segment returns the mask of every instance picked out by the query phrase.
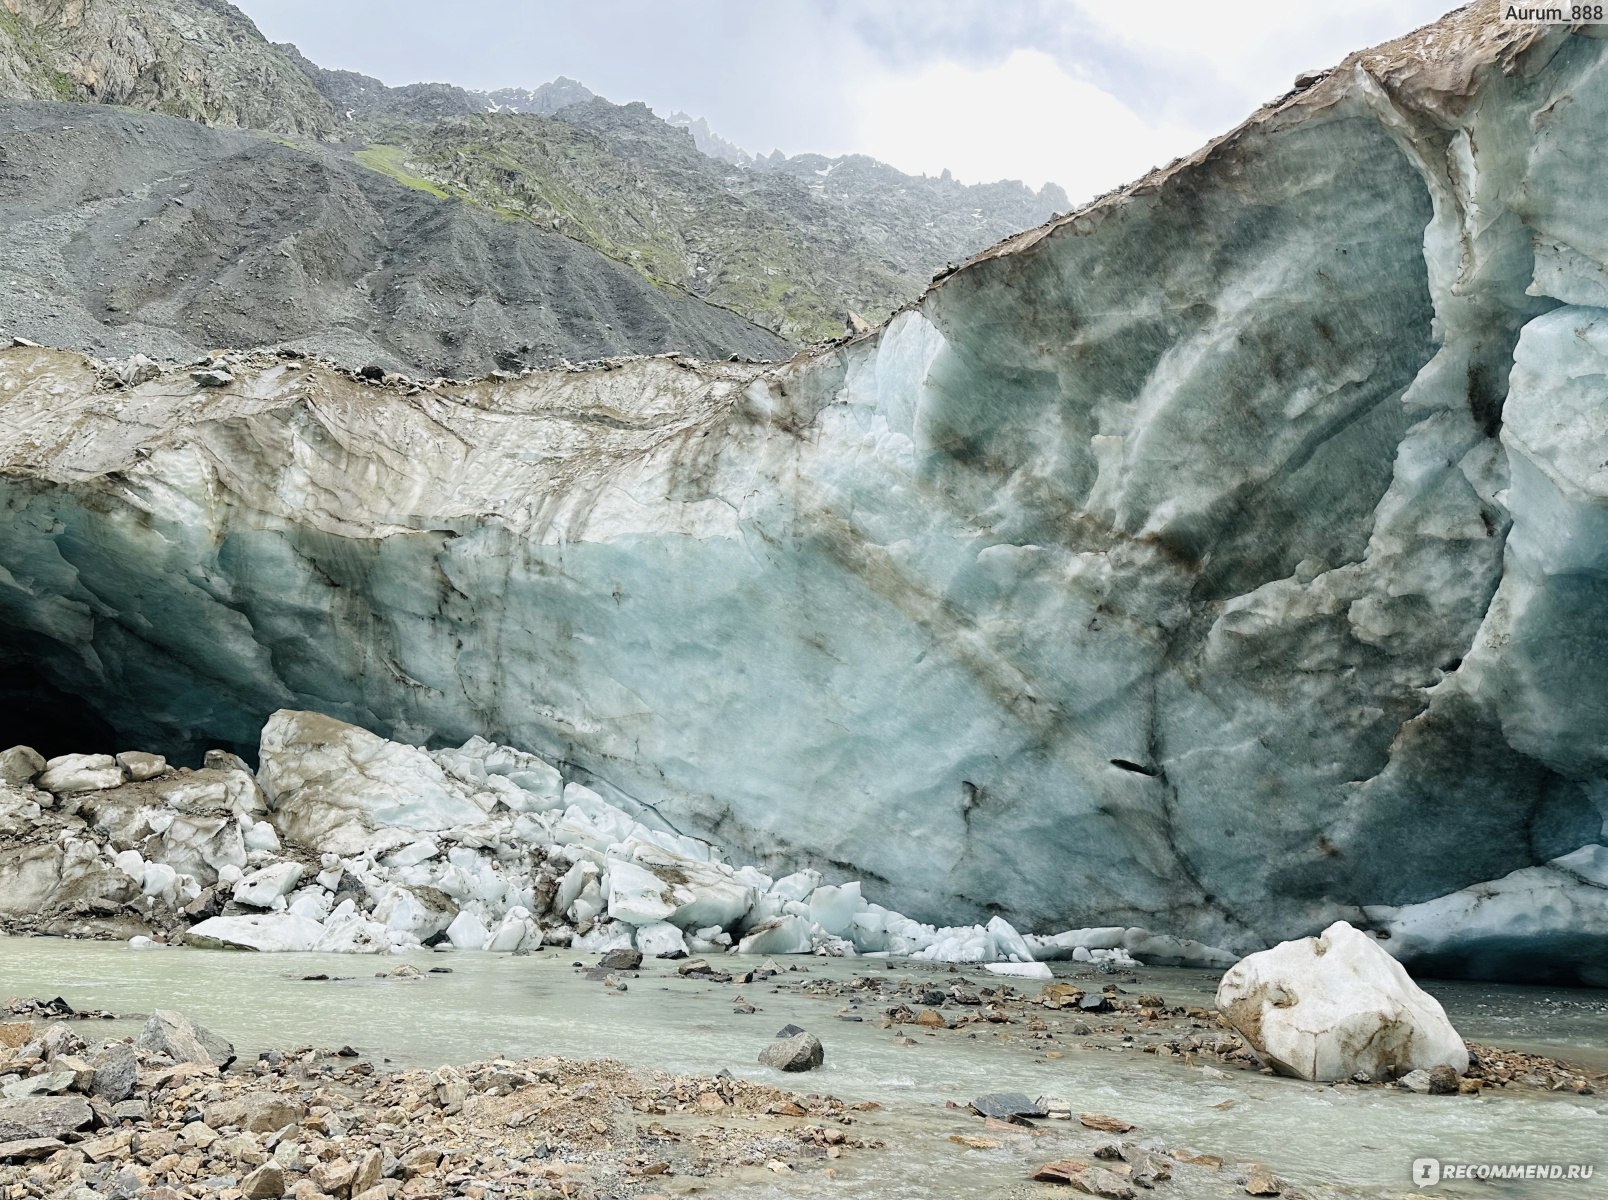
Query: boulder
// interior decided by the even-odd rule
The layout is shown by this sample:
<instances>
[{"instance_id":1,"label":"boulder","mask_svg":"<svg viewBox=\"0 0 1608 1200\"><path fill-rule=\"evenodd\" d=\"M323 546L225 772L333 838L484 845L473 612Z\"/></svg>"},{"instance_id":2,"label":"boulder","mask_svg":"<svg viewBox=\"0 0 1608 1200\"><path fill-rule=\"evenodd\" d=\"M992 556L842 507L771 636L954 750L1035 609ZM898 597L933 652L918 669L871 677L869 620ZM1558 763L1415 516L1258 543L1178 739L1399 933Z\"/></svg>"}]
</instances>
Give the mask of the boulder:
<instances>
[{"instance_id":1,"label":"boulder","mask_svg":"<svg viewBox=\"0 0 1608 1200\"><path fill-rule=\"evenodd\" d=\"M103 754L67 754L48 760L45 769L38 779L38 786L55 794L67 795L119 787L125 780L122 768L112 756Z\"/></svg>"},{"instance_id":2,"label":"boulder","mask_svg":"<svg viewBox=\"0 0 1608 1200\"><path fill-rule=\"evenodd\" d=\"M1020 1122L1031 1119L1040 1119L1048 1116L1048 1111L1042 1104L1019 1092L1002 1092L980 1095L970 1102L971 1109L981 1116L1009 1122Z\"/></svg>"},{"instance_id":3,"label":"boulder","mask_svg":"<svg viewBox=\"0 0 1608 1200\"><path fill-rule=\"evenodd\" d=\"M115 760L131 782L143 782L156 778L167 770L167 762L163 756L139 751L125 751L116 755Z\"/></svg>"},{"instance_id":4,"label":"boulder","mask_svg":"<svg viewBox=\"0 0 1608 1200\"><path fill-rule=\"evenodd\" d=\"M89 1087L89 1094L113 1103L124 1101L133 1093L137 1080L138 1061L132 1046L124 1041L106 1044L92 1054L90 1061L93 1071Z\"/></svg>"},{"instance_id":5,"label":"boulder","mask_svg":"<svg viewBox=\"0 0 1608 1200\"><path fill-rule=\"evenodd\" d=\"M820 1067L824 1061L824 1049L819 1039L808 1033L802 1032L790 1037L775 1040L763 1048L759 1055L759 1063L784 1072L802 1072Z\"/></svg>"},{"instance_id":6,"label":"boulder","mask_svg":"<svg viewBox=\"0 0 1608 1200\"><path fill-rule=\"evenodd\" d=\"M1376 1081L1443 1065L1461 1074L1468 1067L1468 1051L1438 1002L1415 985L1403 967L1373 940L1345 922L1335 922L1319 936L1290 941L1247 957L1225 974L1217 990L1216 1005L1262 1057L1279 1072L1311 1080L1341 1080L1361 1073Z\"/></svg>"},{"instance_id":7,"label":"boulder","mask_svg":"<svg viewBox=\"0 0 1608 1200\"><path fill-rule=\"evenodd\" d=\"M599 968L610 971L627 970L635 970L640 968L644 955L640 950L628 948L617 948L602 955L598 963Z\"/></svg>"},{"instance_id":8,"label":"boulder","mask_svg":"<svg viewBox=\"0 0 1608 1200\"><path fill-rule=\"evenodd\" d=\"M0 752L0 786L21 786L29 784L46 769L46 760L30 747L19 745Z\"/></svg>"},{"instance_id":9,"label":"boulder","mask_svg":"<svg viewBox=\"0 0 1608 1200\"><path fill-rule=\"evenodd\" d=\"M222 1070L235 1060L233 1044L174 1010L155 1010L134 1044L138 1050L166 1054L172 1061L214 1066Z\"/></svg>"},{"instance_id":10,"label":"boulder","mask_svg":"<svg viewBox=\"0 0 1608 1200\"><path fill-rule=\"evenodd\" d=\"M269 1092L245 1092L231 1099L215 1102L204 1106L203 1115L206 1124L214 1129L234 1127L247 1132L271 1133L297 1123L306 1115L305 1108L285 1097Z\"/></svg>"},{"instance_id":11,"label":"boulder","mask_svg":"<svg viewBox=\"0 0 1608 1200\"><path fill-rule=\"evenodd\" d=\"M47 1138L58 1138L89 1125L93 1119L93 1114L87 1101L81 1097L30 1096L16 1099L0 1099L0 1143Z\"/></svg>"}]
</instances>

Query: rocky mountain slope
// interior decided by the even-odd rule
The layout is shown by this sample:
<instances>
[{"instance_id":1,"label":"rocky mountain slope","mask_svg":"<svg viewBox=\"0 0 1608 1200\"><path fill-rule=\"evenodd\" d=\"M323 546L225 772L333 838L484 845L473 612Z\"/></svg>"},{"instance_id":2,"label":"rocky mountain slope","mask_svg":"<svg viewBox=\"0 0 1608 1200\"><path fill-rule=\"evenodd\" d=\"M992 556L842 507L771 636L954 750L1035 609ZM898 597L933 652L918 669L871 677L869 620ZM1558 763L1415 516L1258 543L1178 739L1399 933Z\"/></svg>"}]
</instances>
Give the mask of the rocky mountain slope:
<instances>
[{"instance_id":1,"label":"rocky mountain slope","mask_svg":"<svg viewBox=\"0 0 1608 1200\"><path fill-rule=\"evenodd\" d=\"M408 188L337 153L297 148L264 136L106 106L0 102L0 194L8 235L0 245L0 329L48 344L79 347L103 356L148 355L185 359L221 346L285 345L329 354L352 366L369 363L426 375L471 375L622 354L680 350L702 357L784 358L791 350L782 340L731 313L671 288L659 287L586 246L533 224Z\"/></svg>"},{"instance_id":2,"label":"rocky mountain slope","mask_svg":"<svg viewBox=\"0 0 1608 1200\"><path fill-rule=\"evenodd\" d=\"M965 187L951 180L910 177L872 160L773 155L741 166L748 157L684 114L667 123L639 104L612 105L572 79L486 93L435 82L392 87L372 77L313 64L292 45L270 45L245 15L222 0L0 0L0 95L35 99L100 101L297 138L309 149L321 141L341 142L358 161L418 190L456 197L494 212L523 215L626 263L653 283L690 291L800 343L837 337L850 310L877 321L916 296L934 272L1067 207L1065 194L1051 185L1036 194L1018 183Z\"/></svg>"},{"instance_id":3,"label":"rocky mountain slope","mask_svg":"<svg viewBox=\"0 0 1608 1200\"><path fill-rule=\"evenodd\" d=\"M211 123L255 128L287 135L321 137L334 133L340 121L331 106L295 64L267 42L241 10L223 0L0 0L0 96L45 100L80 100L128 106Z\"/></svg>"},{"instance_id":4,"label":"rocky mountain slope","mask_svg":"<svg viewBox=\"0 0 1608 1200\"><path fill-rule=\"evenodd\" d=\"M39 679L40 713L93 710L130 744L183 753L212 742L249 750L267 712L312 708L410 741L451 744L477 733L548 757L607 797L779 872L805 865L862 876L883 902L926 921L1001 915L1024 928L1139 925L1239 951L1346 920L1399 929L1442 968L1578 979L1605 947L1581 897L1602 896L1608 792L1603 381L1608 375L1608 257L1596 133L1608 117L1608 42L1578 31L1501 24L1487 3L1348 62L1178 165L968 263L878 334L777 367L643 361L603 370L405 392L267 358L237 363L230 387L201 390L171 375L120 394L73 354L24 348L0 357L3 448L0 612L15 676ZM1534 899L1562 879L1579 894L1566 905Z\"/></svg>"}]
</instances>

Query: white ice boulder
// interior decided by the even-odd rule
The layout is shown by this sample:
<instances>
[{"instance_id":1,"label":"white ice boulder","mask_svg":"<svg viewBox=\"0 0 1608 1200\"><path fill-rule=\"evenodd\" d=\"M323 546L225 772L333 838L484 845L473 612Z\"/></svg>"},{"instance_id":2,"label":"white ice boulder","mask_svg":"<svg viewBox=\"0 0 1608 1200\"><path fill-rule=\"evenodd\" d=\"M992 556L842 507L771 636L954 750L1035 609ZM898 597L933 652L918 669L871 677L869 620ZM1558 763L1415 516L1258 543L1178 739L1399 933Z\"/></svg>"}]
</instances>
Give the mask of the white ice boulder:
<instances>
[{"instance_id":1,"label":"white ice boulder","mask_svg":"<svg viewBox=\"0 0 1608 1200\"><path fill-rule=\"evenodd\" d=\"M487 940L486 949L493 952L510 953L524 946L536 946L540 944L541 934L527 909L521 906L515 906L510 910L496 929Z\"/></svg>"},{"instance_id":2,"label":"white ice boulder","mask_svg":"<svg viewBox=\"0 0 1608 1200\"><path fill-rule=\"evenodd\" d=\"M1052 971L1047 965L1037 962L997 962L984 964L984 970L995 975L1033 979L1052 979Z\"/></svg>"},{"instance_id":3,"label":"white ice boulder","mask_svg":"<svg viewBox=\"0 0 1608 1200\"><path fill-rule=\"evenodd\" d=\"M446 928L446 937L456 949L480 951L485 949L489 939L489 933L484 923L473 913L467 910L459 912Z\"/></svg>"},{"instance_id":4,"label":"white ice boulder","mask_svg":"<svg viewBox=\"0 0 1608 1200\"><path fill-rule=\"evenodd\" d=\"M280 862L262 868L245 875L235 884L232 895L236 902L251 907L265 909L276 907L275 903L295 889L303 873L301 864L293 862Z\"/></svg>"},{"instance_id":5,"label":"white ice boulder","mask_svg":"<svg viewBox=\"0 0 1608 1200\"><path fill-rule=\"evenodd\" d=\"M660 922L640 927L635 931L635 948L646 957L659 958L672 958L685 956L688 952L688 947L681 929L667 922Z\"/></svg>"},{"instance_id":6,"label":"white ice boulder","mask_svg":"<svg viewBox=\"0 0 1608 1200\"><path fill-rule=\"evenodd\" d=\"M805 869L775 880L768 893L783 902L790 900L805 901L821 884L821 872L811 869Z\"/></svg>"},{"instance_id":7,"label":"white ice boulder","mask_svg":"<svg viewBox=\"0 0 1608 1200\"><path fill-rule=\"evenodd\" d=\"M444 893L434 888L409 888L392 886L385 889L373 910L374 919L392 929L422 941L448 928L459 912L457 905Z\"/></svg>"},{"instance_id":8,"label":"white ice boulder","mask_svg":"<svg viewBox=\"0 0 1608 1200\"><path fill-rule=\"evenodd\" d=\"M136 883L143 883L145 875L145 862L139 851L134 849L128 849L117 854L114 859L114 865L131 880Z\"/></svg>"},{"instance_id":9,"label":"white ice boulder","mask_svg":"<svg viewBox=\"0 0 1608 1200\"><path fill-rule=\"evenodd\" d=\"M638 926L648 925L667 920L679 907L674 888L653 873L633 863L615 860L609 863L607 883L607 909L609 916L615 920Z\"/></svg>"},{"instance_id":10,"label":"white ice boulder","mask_svg":"<svg viewBox=\"0 0 1608 1200\"><path fill-rule=\"evenodd\" d=\"M192 927L184 936L186 944L203 948L246 949L264 952L305 952L317 949L325 934L324 927L319 923L289 912L276 912L209 918Z\"/></svg>"},{"instance_id":11,"label":"white ice boulder","mask_svg":"<svg viewBox=\"0 0 1608 1200\"><path fill-rule=\"evenodd\" d=\"M1328 927L1320 936L1288 941L1243 959L1224 975L1215 997L1218 1008L1275 1070L1309 1080L1332 1081L1363 1074L1375 1081L1445 1064L1461 1074L1468 1066L1467 1049L1438 1002L1417 986L1398 962L1369 937L1342 920Z\"/></svg>"},{"instance_id":12,"label":"white ice boulder","mask_svg":"<svg viewBox=\"0 0 1608 1200\"><path fill-rule=\"evenodd\" d=\"M247 851L258 851L277 854L281 848L278 836L272 825L265 821L256 821L243 831L243 842Z\"/></svg>"},{"instance_id":13,"label":"white ice boulder","mask_svg":"<svg viewBox=\"0 0 1608 1200\"><path fill-rule=\"evenodd\" d=\"M112 756L103 754L67 754L47 760L45 771L38 777L37 786L54 794L68 795L115 788L125 781L123 769Z\"/></svg>"},{"instance_id":14,"label":"white ice boulder","mask_svg":"<svg viewBox=\"0 0 1608 1200\"><path fill-rule=\"evenodd\" d=\"M861 894L861 886L857 881L841 885L824 885L817 888L809 897L810 919L830 935L841 937L850 933L854 916L867 909L867 903Z\"/></svg>"},{"instance_id":15,"label":"white ice boulder","mask_svg":"<svg viewBox=\"0 0 1608 1200\"><path fill-rule=\"evenodd\" d=\"M259 780L268 799L276 828L291 844L344 854L414 842L416 834L478 823L487 815L471 785L449 774L423 749L386 740L358 727L315 713L281 709L270 717L261 735Z\"/></svg>"},{"instance_id":16,"label":"white ice boulder","mask_svg":"<svg viewBox=\"0 0 1608 1200\"><path fill-rule=\"evenodd\" d=\"M784 915L765 922L753 929L739 941L735 952L744 955L775 955L810 954L814 948L811 933L812 926L808 920L798 916Z\"/></svg>"}]
</instances>

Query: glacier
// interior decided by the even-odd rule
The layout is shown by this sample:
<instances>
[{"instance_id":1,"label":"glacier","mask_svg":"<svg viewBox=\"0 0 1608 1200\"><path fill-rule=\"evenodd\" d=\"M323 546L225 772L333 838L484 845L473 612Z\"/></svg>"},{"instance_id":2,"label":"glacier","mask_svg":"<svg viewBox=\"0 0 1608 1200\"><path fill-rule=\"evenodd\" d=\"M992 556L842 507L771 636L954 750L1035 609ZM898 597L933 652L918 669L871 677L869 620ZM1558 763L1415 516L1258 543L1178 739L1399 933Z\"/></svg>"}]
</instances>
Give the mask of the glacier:
<instances>
[{"instance_id":1,"label":"glacier","mask_svg":"<svg viewBox=\"0 0 1608 1200\"><path fill-rule=\"evenodd\" d=\"M678 355L467 382L362 379L326 364L249 352L224 356L233 382L201 389L184 368L138 382L74 353L22 345L0 353L0 683L18 733L50 754L90 747L82 728L176 758L218 745L251 755L270 712L308 709L397 741L441 749L479 737L528 752L645 825L715 842L775 876L812 868L931 924L1002 920L1024 931L1149 929L1242 953L1342 921L1400 927L1412 952L1470 974L1580 981L1608 949L1601 873L1569 873L1572 899L1524 922L1522 939L1460 935L1461 896L1608 844L1608 362L1608 212L1599 147L1608 112L1608 57L1597 30L1503 24L1487 3L1341 63L1188 158L966 263L878 331L777 366L702 363Z\"/></svg>"}]
</instances>

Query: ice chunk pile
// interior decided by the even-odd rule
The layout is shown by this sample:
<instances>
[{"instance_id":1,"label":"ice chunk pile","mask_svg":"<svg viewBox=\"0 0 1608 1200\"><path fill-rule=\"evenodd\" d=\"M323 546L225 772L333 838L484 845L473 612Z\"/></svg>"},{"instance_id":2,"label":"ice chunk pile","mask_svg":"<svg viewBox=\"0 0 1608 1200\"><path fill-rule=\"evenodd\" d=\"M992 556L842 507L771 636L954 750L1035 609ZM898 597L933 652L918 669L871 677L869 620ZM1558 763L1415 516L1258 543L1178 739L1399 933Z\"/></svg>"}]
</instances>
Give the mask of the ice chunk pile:
<instances>
[{"instance_id":1,"label":"ice chunk pile","mask_svg":"<svg viewBox=\"0 0 1608 1200\"><path fill-rule=\"evenodd\" d=\"M934 927L868 901L859 882L827 883L814 868L780 876L729 864L716 846L637 817L537 757L475 737L458 748L432 752L388 740L317 713L284 710L272 715L261 735L261 766L255 778L221 755L204 771L177 771L140 759L138 781L120 757L76 755L49 762L21 751L7 752L7 797L47 824L70 808L88 824L73 852L81 862L75 894L133 906L151 931L195 945L273 951L388 952L446 943L460 950L514 952L548 945L598 952L629 946L655 958L710 953L888 955L1002 966L1018 973L1043 974L1035 959L1073 956L1127 962L1130 948L1176 949L1138 930L1081 931L1030 940L998 916L980 926ZM49 896L0 897L0 915L19 911L18 901L48 909Z\"/></svg>"}]
</instances>

